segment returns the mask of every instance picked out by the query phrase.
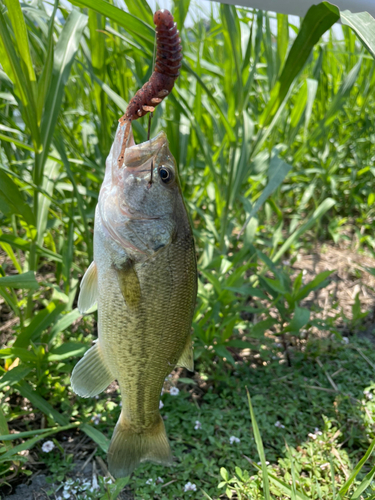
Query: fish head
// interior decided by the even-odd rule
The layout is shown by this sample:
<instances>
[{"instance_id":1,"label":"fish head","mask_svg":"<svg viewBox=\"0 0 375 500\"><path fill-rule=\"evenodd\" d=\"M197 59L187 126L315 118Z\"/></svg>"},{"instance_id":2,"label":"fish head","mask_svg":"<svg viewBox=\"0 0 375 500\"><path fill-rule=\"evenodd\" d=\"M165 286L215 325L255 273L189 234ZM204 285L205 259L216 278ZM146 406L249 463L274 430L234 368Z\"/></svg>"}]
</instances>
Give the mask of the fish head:
<instances>
[{"instance_id":1,"label":"fish head","mask_svg":"<svg viewBox=\"0 0 375 500\"><path fill-rule=\"evenodd\" d=\"M123 165L119 168L118 161L119 148L115 149L115 143L107 162L106 178L103 183L99 199L99 211L103 225L111 237L121 244L132 257L139 261L139 255L147 256L167 246L173 239L179 224L179 214L186 218L175 160L169 149L168 141L165 132L160 132L156 137L143 143L135 145L132 136L125 151Z\"/></svg>"}]
</instances>

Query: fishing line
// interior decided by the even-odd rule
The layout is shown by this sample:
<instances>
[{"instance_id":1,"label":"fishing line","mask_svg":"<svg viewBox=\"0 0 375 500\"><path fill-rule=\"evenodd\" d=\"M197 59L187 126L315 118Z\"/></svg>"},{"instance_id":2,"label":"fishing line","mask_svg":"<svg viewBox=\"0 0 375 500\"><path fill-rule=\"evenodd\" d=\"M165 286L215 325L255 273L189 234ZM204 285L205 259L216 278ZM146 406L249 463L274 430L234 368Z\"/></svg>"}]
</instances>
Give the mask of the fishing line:
<instances>
[{"instance_id":1,"label":"fishing line","mask_svg":"<svg viewBox=\"0 0 375 500\"><path fill-rule=\"evenodd\" d=\"M153 116L153 112L150 112L149 116L148 125L148 131L147 140L150 141L151 125L151 120ZM156 47L156 33L155 31L154 44L153 57L153 61L152 66L154 72L155 69ZM153 180L153 157L151 160L151 170L150 185L152 184Z\"/></svg>"}]
</instances>

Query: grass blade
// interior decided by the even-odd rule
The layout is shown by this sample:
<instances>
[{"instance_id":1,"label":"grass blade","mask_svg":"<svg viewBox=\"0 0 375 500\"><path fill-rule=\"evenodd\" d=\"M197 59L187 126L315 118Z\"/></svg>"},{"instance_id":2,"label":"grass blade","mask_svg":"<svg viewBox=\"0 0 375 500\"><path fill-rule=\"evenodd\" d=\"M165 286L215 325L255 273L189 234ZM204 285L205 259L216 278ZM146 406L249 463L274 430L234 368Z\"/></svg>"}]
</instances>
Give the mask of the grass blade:
<instances>
[{"instance_id":1,"label":"grass blade","mask_svg":"<svg viewBox=\"0 0 375 500\"><path fill-rule=\"evenodd\" d=\"M247 388L246 388L251 420L253 429L254 436L258 452L261 462L263 483L264 497L265 500L271 500L271 495L270 495L268 474L266 462L262 440L253 409L250 394Z\"/></svg>"},{"instance_id":2,"label":"grass blade","mask_svg":"<svg viewBox=\"0 0 375 500\"><path fill-rule=\"evenodd\" d=\"M351 474L348 479L344 484L339 491L339 496L344 499L344 496L347 492L350 487L354 482L356 477L361 470L363 466L371 455L375 447L375 438L374 438L364 456L358 463Z\"/></svg>"}]
</instances>

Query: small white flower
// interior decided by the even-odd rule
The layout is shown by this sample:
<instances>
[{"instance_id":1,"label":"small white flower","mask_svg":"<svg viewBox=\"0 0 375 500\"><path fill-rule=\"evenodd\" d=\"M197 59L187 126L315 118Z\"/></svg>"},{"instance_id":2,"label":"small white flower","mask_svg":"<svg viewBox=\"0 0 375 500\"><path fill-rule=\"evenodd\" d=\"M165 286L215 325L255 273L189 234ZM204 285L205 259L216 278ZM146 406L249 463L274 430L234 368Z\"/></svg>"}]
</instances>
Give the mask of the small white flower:
<instances>
[{"instance_id":1,"label":"small white flower","mask_svg":"<svg viewBox=\"0 0 375 500\"><path fill-rule=\"evenodd\" d=\"M240 439L238 437L232 436L229 438L230 444L236 443L240 443Z\"/></svg>"},{"instance_id":2,"label":"small white flower","mask_svg":"<svg viewBox=\"0 0 375 500\"><path fill-rule=\"evenodd\" d=\"M274 425L275 425L275 427L281 428L285 428L285 427L284 425L279 422L281 421L276 421Z\"/></svg>"},{"instance_id":3,"label":"small white flower","mask_svg":"<svg viewBox=\"0 0 375 500\"><path fill-rule=\"evenodd\" d=\"M95 398L96 399L98 400L99 399L99 395L96 395Z\"/></svg>"},{"instance_id":4,"label":"small white flower","mask_svg":"<svg viewBox=\"0 0 375 500\"><path fill-rule=\"evenodd\" d=\"M314 430L314 434L318 436L318 435L321 436L322 434L322 432L318 429L320 428L315 428Z\"/></svg>"},{"instance_id":5,"label":"small white flower","mask_svg":"<svg viewBox=\"0 0 375 500\"><path fill-rule=\"evenodd\" d=\"M342 339L342 343L345 344L349 344L349 338L347 337L343 337Z\"/></svg>"},{"instance_id":6,"label":"small white flower","mask_svg":"<svg viewBox=\"0 0 375 500\"><path fill-rule=\"evenodd\" d=\"M70 492L66 491L64 491L63 494L63 498L66 499L70 499Z\"/></svg>"},{"instance_id":7,"label":"small white flower","mask_svg":"<svg viewBox=\"0 0 375 500\"><path fill-rule=\"evenodd\" d=\"M369 400L372 400L373 398L372 392L371 394L368 390L365 390L364 393L365 397Z\"/></svg>"},{"instance_id":8,"label":"small white flower","mask_svg":"<svg viewBox=\"0 0 375 500\"><path fill-rule=\"evenodd\" d=\"M190 491L196 491L197 489L196 485L190 482L189 482L185 484L184 489L185 492Z\"/></svg>"},{"instance_id":9,"label":"small white flower","mask_svg":"<svg viewBox=\"0 0 375 500\"><path fill-rule=\"evenodd\" d=\"M194 429L197 430L202 428L202 425L200 421L196 420L195 422L195 426Z\"/></svg>"},{"instance_id":10,"label":"small white flower","mask_svg":"<svg viewBox=\"0 0 375 500\"><path fill-rule=\"evenodd\" d=\"M265 464L268 465L269 465L269 461L266 461ZM257 462L258 465L261 465L261 462Z\"/></svg>"},{"instance_id":11,"label":"small white flower","mask_svg":"<svg viewBox=\"0 0 375 500\"><path fill-rule=\"evenodd\" d=\"M159 401L159 409L161 409L165 406L164 405L162 401Z\"/></svg>"},{"instance_id":12,"label":"small white flower","mask_svg":"<svg viewBox=\"0 0 375 500\"><path fill-rule=\"evenodd\" d=\"M48 453L52 451L55 447L55 443L54 445L53 441L49 440L49 441L44 442L42 446L42 451L46 453Z\"/></svg>"},{"instance_id":13,"label":"small white flower","mask_svg":"<svg viewBox=\"0 0 375 500\"><path fill-rule=\"evenodd\" d=\"M158 477L157 480L158 483L164 483L164 480L160 477Z\"/></svg>"},{"instance_id":14,"label":"small white flower","mask_svg":"<svg viewBox=\"0 0 375 500\"><path fill-rule=\"evenodd\" d=\"M98 425L100 421L101 417L101 413L97 413L99 414L93 416L91 419L92 422L96 425Z\"/></svg>"},{"instance_id":15,"label":"small white flower","mask_svg":"<svg viewBox=\"0 0 375 500\"><path fill-rule=\"evenodd\" d=\"M282 264L285 266L289 266L290 264L290 260L285 260L281 262L283 263Z\"/></svg>"},{"instance_id":16,"label":"small white flower","mask_svg":"<svg viewBox=\"0 0 375 500\"><path fill-rule=\"evenodd\" d=\"M312 433L309 433L308 436L309 437L314 440L317 438L317 435Z\"/></svg>"},{"instance_id":17,"label":"small white flower","mask_svg":"<svg viewBox=\"0 0 375 500\"><path fill-rule=\"evenodd\" d=\"M176 387L171 387L170 391L170 395L175 396L177 396L179 393L179 389Z\"/></svg>"},{"instance_id":18,"label":"small white flower","mask_svg":"<svg viewBox=\"0 0 375 500\"><path fill-rule=\"evenodd\" d=\"M149 485L153 483L153 479L151 478L149 478L146 482L147 485Z\"/></svg>"}]
</instances>

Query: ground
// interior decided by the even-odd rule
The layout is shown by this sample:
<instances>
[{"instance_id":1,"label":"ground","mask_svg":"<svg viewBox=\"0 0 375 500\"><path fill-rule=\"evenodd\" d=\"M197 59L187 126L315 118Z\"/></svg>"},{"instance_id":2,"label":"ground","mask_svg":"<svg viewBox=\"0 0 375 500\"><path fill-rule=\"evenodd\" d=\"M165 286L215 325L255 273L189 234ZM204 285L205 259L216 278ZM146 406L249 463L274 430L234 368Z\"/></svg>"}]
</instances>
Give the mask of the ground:
<instances>
[{"instance_id":1,"label":"ground","mask_svg":"<svg viewBox=\"0 0 375 500\"><path fill-rule=\"evenodd\" d=\"M142 463L119 499L185 498L184 487L191 482L215 498L227 498L223 490L216 489L220 479L220 468L225 467L232 476L236 465L256 476L256 472L246 457L258 462L247 405L246 386L252 397L254 409L264 442L266 457L277 473L287 475L285 440L302 462L308 460L308 449L313 446L317 456L321 454L320 471L328 470L327 453L334 457L338 483L346 478L350 469L363 455L375 433L374 423L375 405L375 380L374 331L375 277L364 268L375 268L375 260L344 248L325 245L286 264L297 273L305 269L305 283L323 270L335 270L330 279L330 284L307 298L305 306L313 303L320 306L318 314L325 318L331 315L343 340L318 332L308 339L300 342L291 349L292 367L288 366L283 350L272 335L267 335L262 342L256 341L250 352L237 351L235 368L219 359L198 361L195 374L180 370L173 372L162 399L165 408L161 410L176 459L176 466L170 469ZM68 478L92 485L96 477L108 476L105 453L83 433L77 430L55 435L60 448L48 454L42 452L40 444L27 453L30 476L19 476L2 488L3 499L18 500L57 498L62 494ZM110 436L120 410L117 387L114 383L98 400L86 402L86 410L102 433ZM6 337L13 320L2 305L2 333ZM354 321L356 295L363 311L370 313ZM175 386L181 390L177 396L170 395L169 389ZM57 492L47 481L51 480L60 488ZM36 422L41 422L40 415L34 415Z\"/></svg>"}]
</instances>

